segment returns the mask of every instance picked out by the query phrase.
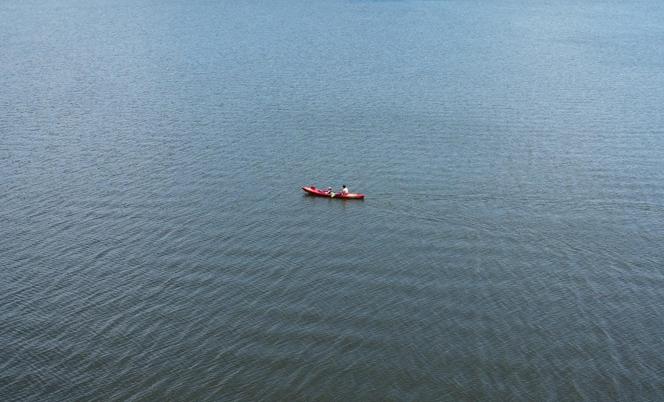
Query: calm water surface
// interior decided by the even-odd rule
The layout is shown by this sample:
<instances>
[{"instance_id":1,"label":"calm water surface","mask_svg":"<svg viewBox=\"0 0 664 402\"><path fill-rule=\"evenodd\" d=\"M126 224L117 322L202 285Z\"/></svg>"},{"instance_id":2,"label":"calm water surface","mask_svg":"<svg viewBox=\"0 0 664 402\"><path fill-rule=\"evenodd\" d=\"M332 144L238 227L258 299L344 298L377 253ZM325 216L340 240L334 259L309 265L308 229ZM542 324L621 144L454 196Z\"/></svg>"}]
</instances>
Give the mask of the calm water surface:
<instances>
[{"instance_id":1,"label":"calm water surface","mask_svg":"<svg viewBox=\"0 0 664 402\"><path fill-rule=\"evenodd\" d=\"M664 394L664 4L659 1L245 1L4 1L0 3L0 400L418 400L663 400ZM363 203L305 197L300 185L342 186L368 194Z\"/></svg>"}]
</instances>

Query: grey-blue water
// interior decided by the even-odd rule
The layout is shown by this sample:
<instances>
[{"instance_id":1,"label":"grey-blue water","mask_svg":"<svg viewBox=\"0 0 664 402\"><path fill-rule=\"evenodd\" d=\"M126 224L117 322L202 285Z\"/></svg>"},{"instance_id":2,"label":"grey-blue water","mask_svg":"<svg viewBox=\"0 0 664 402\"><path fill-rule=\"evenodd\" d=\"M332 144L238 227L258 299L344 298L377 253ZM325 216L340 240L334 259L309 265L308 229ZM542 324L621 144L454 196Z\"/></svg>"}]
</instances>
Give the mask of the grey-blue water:
<instances>
[{"instance_id":1,"label":"grey-blue water","mask_svg":"<svg viewBox=\"0 0 664 402\"><path fill-rule=\"evenodd\" d=\"M664 400L664 5L659 1L207 1L5 0L0 3L0 400L240 400L421 401L542 400L647 401ZM364 203L306 197L301 185L342 186L368 195Z\"/></svg>"}]
</instances>

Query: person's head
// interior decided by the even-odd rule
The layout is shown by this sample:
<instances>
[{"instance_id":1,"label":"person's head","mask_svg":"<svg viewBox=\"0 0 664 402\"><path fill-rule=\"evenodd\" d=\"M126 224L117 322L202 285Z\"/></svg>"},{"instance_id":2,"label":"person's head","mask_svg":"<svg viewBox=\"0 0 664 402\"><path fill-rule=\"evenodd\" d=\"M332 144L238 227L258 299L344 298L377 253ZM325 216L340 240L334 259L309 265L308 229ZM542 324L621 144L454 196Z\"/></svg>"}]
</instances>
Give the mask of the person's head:
<instances>
[{"instance_id":1,"label":"person's head","mask_svg":"<svg viewBox=\"0 0 664 402\"><path fill-rule=\"evenodd\" d=\"M343 186L342 184L342 188L346 188L346 187L345 183Z\"/></svg>"}]
</instances>

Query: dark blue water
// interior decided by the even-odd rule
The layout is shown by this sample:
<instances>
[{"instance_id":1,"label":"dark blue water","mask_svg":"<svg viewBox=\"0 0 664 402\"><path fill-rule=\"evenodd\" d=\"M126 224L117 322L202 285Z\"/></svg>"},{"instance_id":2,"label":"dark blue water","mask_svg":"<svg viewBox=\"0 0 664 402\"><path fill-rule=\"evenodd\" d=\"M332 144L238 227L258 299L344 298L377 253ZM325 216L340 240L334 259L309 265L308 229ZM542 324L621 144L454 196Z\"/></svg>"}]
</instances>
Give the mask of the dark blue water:
<instances>
[{"instance_id":1,"label":"dark blue water","mask_svg":"<svg viewBox=\"0 0 664 402\"><path fill-rule=\"evenodd\" d=\"M652 401L664 398L664 5L658 1L304 1L300 2L4 0L0 5L0 400L537 400ZM309 185L341 187L368 194L362 203L306 197L299 187Z\"/></svg>"}]
</instances>

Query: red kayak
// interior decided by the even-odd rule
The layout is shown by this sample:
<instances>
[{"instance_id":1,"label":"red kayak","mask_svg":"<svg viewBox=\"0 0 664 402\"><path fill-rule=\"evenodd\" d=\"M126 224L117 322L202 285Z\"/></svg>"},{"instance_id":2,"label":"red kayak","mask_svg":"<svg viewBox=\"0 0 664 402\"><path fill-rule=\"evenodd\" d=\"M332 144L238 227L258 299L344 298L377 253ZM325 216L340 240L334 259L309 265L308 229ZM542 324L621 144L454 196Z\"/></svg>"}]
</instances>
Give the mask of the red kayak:
<instances>
[{"instance_id":1,"label":"red kayak","mask_svg":"<svg viewBox=\"0 0 664 402\"><path fill-rule=\"evenodd\" d=\"M308 194L314 196L330 198L345 199L364 199L365 195L364 194L352 193L345 194L339 193L331 192L327 190L319 189L314 186L305 186L301 188Z\"/></svg>"}]
</instances>

